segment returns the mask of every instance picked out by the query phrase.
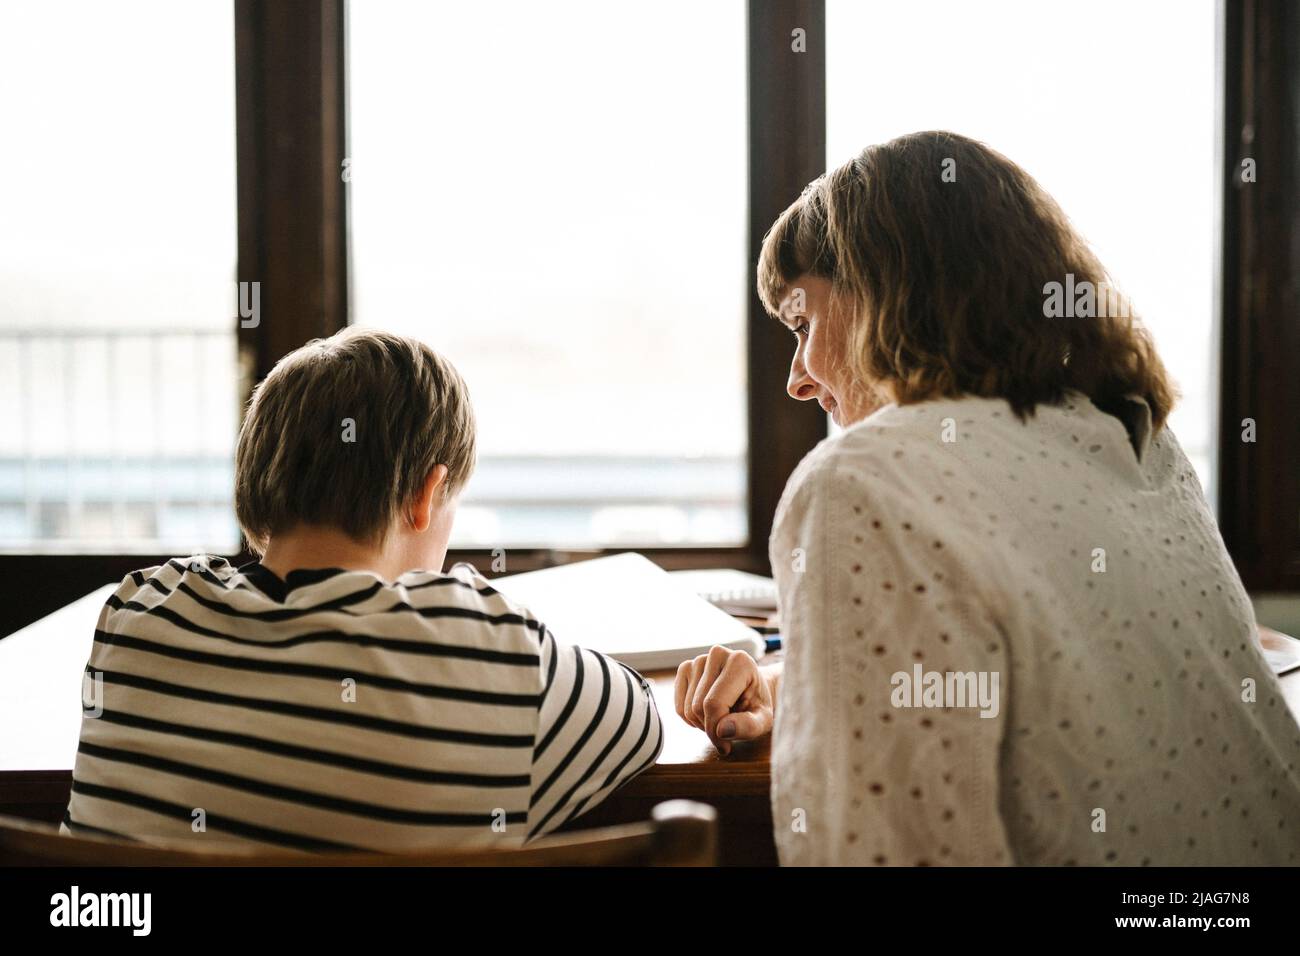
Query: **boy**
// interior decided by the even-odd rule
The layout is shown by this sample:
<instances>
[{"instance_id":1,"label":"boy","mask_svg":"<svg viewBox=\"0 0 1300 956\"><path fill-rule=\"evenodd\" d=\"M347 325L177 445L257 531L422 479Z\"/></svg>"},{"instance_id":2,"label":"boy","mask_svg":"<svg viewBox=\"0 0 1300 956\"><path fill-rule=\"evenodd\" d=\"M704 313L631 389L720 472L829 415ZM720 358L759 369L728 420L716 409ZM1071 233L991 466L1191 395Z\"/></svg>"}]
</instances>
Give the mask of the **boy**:
<instances>
[{"instance_id":1,"label":"boy","mask_svg":"<svg viewBox=\"0 0 1300 956\"><path fill-rule=\"evenodd\" d=\"M501 595L468 565L442 568L458 499L475 463L475 424L465 384L450 364L417 340L354 327L288 354L256 390L241 429L236 457L236 514L250 547L262 560L236 568L220 557L179 559L128 575L101 613L87 678L102 685L96 708L85 713L65 829L213 849L247 843L306 850L517 846L585 812L657 759L663 732L649 685L632 670L595 652L559 644L543 624Z\"/></svg>"}]
</instances>

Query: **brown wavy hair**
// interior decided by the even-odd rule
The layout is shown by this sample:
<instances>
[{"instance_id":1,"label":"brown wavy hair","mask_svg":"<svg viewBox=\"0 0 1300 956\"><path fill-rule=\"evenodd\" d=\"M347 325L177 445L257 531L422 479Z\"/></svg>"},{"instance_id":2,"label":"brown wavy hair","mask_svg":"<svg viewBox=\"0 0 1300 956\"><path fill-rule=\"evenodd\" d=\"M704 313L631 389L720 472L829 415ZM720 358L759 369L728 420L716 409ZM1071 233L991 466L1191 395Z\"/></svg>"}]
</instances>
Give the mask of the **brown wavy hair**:
<instances>
[{"instance_id":1,"label":"brown wavy hair","mask_svg":"<svg viewBox=\"0 0 1300 956\"><path fill-rule=\"evenodd\" d=\"M909 134L865 149L852 160L816 179L779 217L764 238L757 270L758 291L766 309L774 316L795 279L807 274L830 280L832 301L849 318L847 363L857 388L900 404L964 395L1004 398L1023 420L1041 403L1059 404L1068 390L1078 390L1107 412L1123 406L1126 396L1139 395L1149 403L1154 428L1163 426L1177 394L1148 334L1123 296L1117 300L1105 269L1053 199L1018 165L984 144L951 132L929 131ZM1093 317L1047 317L1049 283L1065 284L1068 278L1112 291L1112 307Z\"/></svg>"}]
</instances>

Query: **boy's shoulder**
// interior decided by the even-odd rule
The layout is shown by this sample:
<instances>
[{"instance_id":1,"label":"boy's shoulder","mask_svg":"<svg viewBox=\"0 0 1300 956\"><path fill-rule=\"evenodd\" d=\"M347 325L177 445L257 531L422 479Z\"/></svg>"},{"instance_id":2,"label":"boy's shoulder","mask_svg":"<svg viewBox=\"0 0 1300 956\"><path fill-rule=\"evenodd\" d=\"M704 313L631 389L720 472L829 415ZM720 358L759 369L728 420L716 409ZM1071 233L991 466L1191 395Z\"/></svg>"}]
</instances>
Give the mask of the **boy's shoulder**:
<instances>
[{"instance_id":1,"label":"boy's shoulder","mask_svg":"<svg viewBox=\"0 0 1300 956\"><path fill-rule=\"evenodd\" d=\"M313 629L372 634L404 641L477 645L536 653L542 641L544 626L526 609L510 601L471 565L460 564L447 571L409 571L390 583L369 572L336 570L293 572L282 582L255 563L238 567L218 555L175 557L161 564L129 572L106 602L105 612L126 611L123 623L145 614L187 629L198 628L218 638L224 635L273 639L277 633Z\"/></svg>"},{"instance_id":2,"label":"boy's shoulder","mask_svg":"<svg viewBox=\"0 0 1300 956\"><path fill-rule=\"evenodd\" d=\"M237 572L236 567L223 557L203 554L171 557L160 564L133 570L124 575L108 601L111 606L142 597L147 593L163 597L170 596L188 575L224 586L229 586L229 581Z\"/></svg>"},{"instance_id":3,"label":"boy's shoulder","mask_svg":"<svg viewBox=\"0 0 1300 956\"><path fill-rule=\"evenodd\" d=\"M460 561L446 572L434 571L413 571L403 574L392 584L392 589L403 597L408 604L417 609L462 608L473 613L469 614L470 619L479 619L491 624L512 624L520 626L536 639L541 639L544 626L527 608L514 602L499 591L471 564Z\"/></svg>"}]
</instances>

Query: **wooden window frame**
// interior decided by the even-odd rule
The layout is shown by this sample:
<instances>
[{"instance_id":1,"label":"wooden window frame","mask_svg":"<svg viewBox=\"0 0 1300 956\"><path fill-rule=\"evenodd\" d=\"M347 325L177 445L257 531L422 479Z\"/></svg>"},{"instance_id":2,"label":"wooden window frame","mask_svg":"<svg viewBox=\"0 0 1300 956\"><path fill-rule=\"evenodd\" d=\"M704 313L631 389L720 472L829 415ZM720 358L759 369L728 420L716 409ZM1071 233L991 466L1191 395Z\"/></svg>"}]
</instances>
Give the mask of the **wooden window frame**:
<instances>
[{"instance_id":1,"label":"wooden window frame","mask_svg":"<svg viewBox=\"0 0 1300 956\"><path fill-rule=\"evenodd\" d=\"M1219 335L1221 339L1218 477L1220 525L1232 556L1251 591L1300 590L1300 418L1300 297L1300 143L1296 121L1300 71L1300 9L1282 0L1226 0L1221 4L1223 173ZM239 281L261 282L261 322L238 332L242 397L288 351L315 337L332 334L349 321L347 195L341 167L346 155L346 0L235 0ZM761 237L783 208L825 168L825 0L749 1L747 31L749 202L746 268L748 399L748 545L729 549L655 548L644 551L667 567L729 566L767 573L767 541L775 508L790 472L826 432L826 417L811 403L794 402L784 394L790 347L788 332L764 313L753 285ZM40 555L0 555L0 570L11 592L25 597L0 610L0 635L9 633L101 584L171 555ZM524 570L607 551L510 550L508 570ZM491 552L467 549L448 556L490 570ZM1240 162L1246 155L1257 160L1257 182L1239 183ZM1257 442L1242 443L1240 421L1248 416L1257 422ZM796 27L806 31L806 53L793 53L790 36Z\"/></svg>"},{"instance_id":2,"label":"wooden window frame","mask_svg":"<svg viewBox=\"0 0 1300 956\"><path fill-rule=\"evenodd\" d=\"M1223 66L1221 81L1222 165L1219 331L1220 342L1217 481L1219 526L1246 588L1253 592L1300 591L1300 194L1300 7L1284 0L1228 0L1220 5ZM1242 182L1242 161L1255 160L1255 182ZM1255 421L1255 442L1243 441L1246 419Z\"/></svg>"}]
</instances>

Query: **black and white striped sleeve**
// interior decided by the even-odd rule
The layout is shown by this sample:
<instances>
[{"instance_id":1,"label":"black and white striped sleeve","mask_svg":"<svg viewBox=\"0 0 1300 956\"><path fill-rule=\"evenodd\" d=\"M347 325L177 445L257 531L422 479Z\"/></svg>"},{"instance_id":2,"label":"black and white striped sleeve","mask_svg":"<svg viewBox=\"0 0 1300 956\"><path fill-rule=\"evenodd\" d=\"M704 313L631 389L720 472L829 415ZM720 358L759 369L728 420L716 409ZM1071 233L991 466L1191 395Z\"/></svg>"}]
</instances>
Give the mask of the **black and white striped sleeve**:
<instances>
[{"instance_id":1,"label":"black and white striped sleeve","mask_svg":"<svg viewBox=\"0 0 1300 956\"><path fill-rule=\"evenodd\" d=\"M598 652L558 643L546 627L541 627L541 662L543 689L538 730L533 752L532 785L528 815L528 838L545 834L599 804L612 792L655 762L663 745L663 729L650 684L634 670Z\"/></svg>"}]
</instances>

